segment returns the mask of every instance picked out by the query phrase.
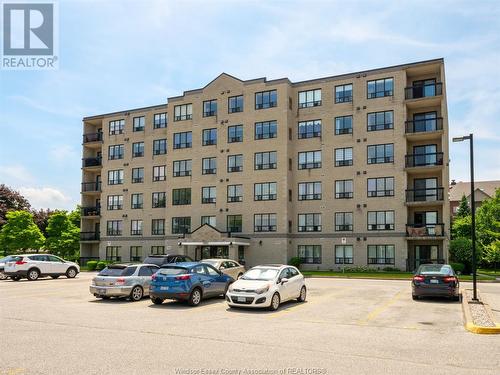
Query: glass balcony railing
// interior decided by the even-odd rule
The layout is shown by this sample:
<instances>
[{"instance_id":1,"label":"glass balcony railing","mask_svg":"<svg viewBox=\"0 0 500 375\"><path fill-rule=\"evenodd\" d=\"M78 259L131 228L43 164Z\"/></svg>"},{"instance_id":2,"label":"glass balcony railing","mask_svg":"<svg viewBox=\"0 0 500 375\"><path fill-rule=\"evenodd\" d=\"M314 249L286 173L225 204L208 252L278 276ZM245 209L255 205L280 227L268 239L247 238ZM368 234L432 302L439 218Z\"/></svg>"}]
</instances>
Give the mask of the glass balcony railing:
<instances>
[{"instance_id":1,"label":"glass balcony railing","mask_svg":"<svg viewBox=\"0 0 500 375\"><path fill-rule=\"evenodd\" d=\"M423 85L418 85L405 88L405 97L408 101L408 99L414 99L428 97L433 97L438 96L442 94L442 83L438 83L431 83Z\"/></svg>"},{"instance_id":2,"label":"glass balcony railing","mask_svg":"<svg viewBox=\"0 0 500 375\"><path fill-rule=\"evenodd\" d=\"M415 167L434 166L443 165L443 152L438 152L436 153L414 154L406 155L405 158L406 163L405 164L407 168Z\"/></svg>"},{"instance_id":3,"label":"glass balcony railing","mask_svg":"<svg viewBox=\"0 0 500 375\"><path fill-rule=\"evenodd\" d=\"M444 191L443 187L437 187L435 188L408 189L406 191L406 202L423 202L442 201L443 199Z\"/></svg>"},{"instance_id":4,"label":"glass balcony railing","mask_svg":"<svg viewBox=\"0 0 500 375\"><path fill-rule=\"evenodd\" d=\"M443 117L438 117L436 118L422 119L416 120L412 120L406 121L405 126L405 131L407 134L420 133L439 131L443 129Z\"/></svg>"},{"instance_id":5,"label":"glass balcony railing","mask_svg":"<svg viewBox=\"0 0 500 375\"><path fill-rule=\"evenodd\" d=\"M103 138L103 133L101 132L97 132L99 133L92 133L84 134L83 137L83 143L98 142L102 142Z\"/></svg>"},{"instance_id":6,"label":"glass balcony railing","mask_svg":"<svg viewBox=\"0 0 500 375\"><path fill-rule=\"evenodd\" d=\"M82 161L82 166L85 167L90 167L101 166L102 164L102 158L100 157L91 157L87 158L83 158Z\"/></svg>"}]
</instances>

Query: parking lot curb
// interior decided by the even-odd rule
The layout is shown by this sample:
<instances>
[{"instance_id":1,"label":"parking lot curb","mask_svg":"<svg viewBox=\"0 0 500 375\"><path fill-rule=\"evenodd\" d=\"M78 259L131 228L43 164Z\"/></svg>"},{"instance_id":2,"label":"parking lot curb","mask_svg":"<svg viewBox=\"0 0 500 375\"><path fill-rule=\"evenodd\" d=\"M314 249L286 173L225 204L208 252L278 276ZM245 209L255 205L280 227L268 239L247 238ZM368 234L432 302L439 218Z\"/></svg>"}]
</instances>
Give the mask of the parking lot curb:
<instances>
[{"instance_id":1,"label":"parking lot curb","mask_svg":"<svg viewBox=\"0 0 500 375\"><path fill-rule=\"evenodd\" d=\"M470 309L469 303L464 290L463 289L462 296L462 308L464 316L464 326L467 331L477 334L500 334L500 324L495 321L490 307L488 303L483 300L485 299L479 298L491 320L495 325L495 327L490 327L482 326L474 324L474 323Z\"/></svg>"}]
</instances>

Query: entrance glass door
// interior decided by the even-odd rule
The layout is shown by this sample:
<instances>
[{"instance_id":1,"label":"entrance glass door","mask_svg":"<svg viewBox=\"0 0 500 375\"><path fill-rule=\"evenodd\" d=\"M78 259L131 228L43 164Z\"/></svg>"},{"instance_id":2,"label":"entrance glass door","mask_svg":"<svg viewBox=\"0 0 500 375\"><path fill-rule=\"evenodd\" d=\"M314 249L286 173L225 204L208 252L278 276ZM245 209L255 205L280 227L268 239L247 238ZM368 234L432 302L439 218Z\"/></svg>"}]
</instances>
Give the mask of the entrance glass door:
<instances>
[{"instance_id":1,"label":"entrance glass door","mask_svg":"<svg viewBox=\"0 0 500 375\"><path fill-rule=\"evenodd\" d=\"M439 259L439 249L438 245L415 245L414 249L415 253L415 263L416 269L420 264L431 263L438 263L442 260Z\"/></svg>"},{"instance_id":2,"label":"entrance glass door","mask_svg":"<svg viewBox=\"0 0 500 375\"><path fill-rule=\"evenodd\" d=\"M437 112L427 112L425 113L420 113L414 114L413 118L414 122L414 132L429 132L437 130Z\"/></svg>"},{"instance_id":3,"label":"entrance glass door","mask_svg":"<svg viewBox=\"0 0 500 375\"><path fill-rule=\"evenodd\" d=\"M414 158L414 166L418 166L437 165L437 145L432 144L429 145L414 146L413 150Z\"/></svg>"},{"instance_id":4,"label":"entrance glass door","mask_svg":"<svg viewBox=\"0 0 500 375\"><path fill-rule=\"evenodd\" d=\"M437 200L437 178L428 178L424 179L414 179L414 195L415 201L432 201Z\"/></svg>"},{"instance_id":5,"label":"entrance glass door","mask_svg":"<svg viewBox=\"0 0 500 375\"><path fill-rule=\"evenodd\" d=\"M226 259L229 257L229 251L228 246L203 246L201 249L201 259L221 258Z\"/></svg>"}]
</instances>

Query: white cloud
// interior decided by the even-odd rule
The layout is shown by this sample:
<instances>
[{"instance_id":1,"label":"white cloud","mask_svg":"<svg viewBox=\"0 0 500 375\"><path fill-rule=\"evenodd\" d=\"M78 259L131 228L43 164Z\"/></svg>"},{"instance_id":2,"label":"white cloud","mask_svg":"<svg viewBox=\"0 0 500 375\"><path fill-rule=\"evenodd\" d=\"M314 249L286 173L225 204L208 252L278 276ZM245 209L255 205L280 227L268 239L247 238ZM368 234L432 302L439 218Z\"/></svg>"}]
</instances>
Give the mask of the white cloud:
<instances>
[{"instance_id":1,"label":"white cloud","mask_svg":"<svg viewBox=\"0 0 500 375\"><path fill-rule=\"evenodd\" d=\"M42 209L65 209L69 210L74 209L76 204L72 198L66 195L61 191L57 189L50 187L43 187L39 188L35 187L20 187L19 189L20 193L28 199L30 203L33 208Z\"/></svg>"},{"instance_id":2,"label":"white cloud","mask_svg":"<svg viewBox=\"0 0 500 375\"><path fill-rule=\"evenodd\" d=\"M34 182L35 178L24 166L20 165L13 164L11 165L0 165L0 182L10 186L12 185L16 185L30 183Z\"/></svg>"},{"instance_id":3,"label":"white cloud","mask_svg":"<svg viewBox=\"0 0 500 375\"><path fill-rule=\"evenodd\" d=\"M79 154L73 146L69 145L58 145L51 148L49 152L49 158L59 165L69 163L79 158Z\"/></svg>"}]
</instances>

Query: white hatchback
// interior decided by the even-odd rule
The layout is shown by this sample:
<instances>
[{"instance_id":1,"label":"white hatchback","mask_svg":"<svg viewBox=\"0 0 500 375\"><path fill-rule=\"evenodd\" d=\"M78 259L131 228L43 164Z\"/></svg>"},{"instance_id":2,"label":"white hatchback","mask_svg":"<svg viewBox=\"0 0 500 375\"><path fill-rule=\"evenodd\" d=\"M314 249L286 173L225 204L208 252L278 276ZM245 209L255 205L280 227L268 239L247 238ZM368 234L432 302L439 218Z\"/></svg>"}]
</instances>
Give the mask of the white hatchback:
<instances>
[{"instance_id":1,"label":"white hatchback","mask_svg":"<svg viewBox=\"0 0 500 375\"><path fill-rule=\"evenodd\" d=\"M30 254L26 255L15 255L5 263L4 270L4 274L12 279L12 280L17 281L24 277L31 281L37 280L39 277L46 276L50 276L54 278L64 275L68 278L74 278L80 272L80 268L77 263L66 261L56 256L48 254Z\"/></svg>"},{"instance_id":2,"label":"white hatchback","mask_svg":"<svg viewBox=\"0 0 500 375\"><path fill-rule=\"evenodd\" d=\"M297 268L287 265L261 265L253 268L248 271L239 279L230 285L226 297L229 307L245 307L260 308L265 307L271 310L277 310L281 303L289 300L296 299L300 302L305 302L307 290L304 277Z\"/></svg>"}]
</instances>

